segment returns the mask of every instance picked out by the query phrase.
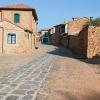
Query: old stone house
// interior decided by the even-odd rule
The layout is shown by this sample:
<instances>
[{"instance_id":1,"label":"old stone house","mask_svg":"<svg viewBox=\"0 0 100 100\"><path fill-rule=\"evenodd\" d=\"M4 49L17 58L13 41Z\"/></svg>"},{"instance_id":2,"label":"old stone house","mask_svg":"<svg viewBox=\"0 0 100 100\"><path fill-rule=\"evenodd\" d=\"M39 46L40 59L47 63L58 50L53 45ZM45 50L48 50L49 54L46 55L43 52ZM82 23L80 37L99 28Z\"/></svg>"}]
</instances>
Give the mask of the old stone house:
<instances>
[{"instance_id":1,"label":"old stone house","mask_svg":"<svg viewBox=\"0 0 100 100\"><path fill-rule=\"evenodd\" d=\"M49 34L50 32L49 37L49 44L51 44L55 45L56 44L55 39L56 41L55 37L56 39L55 34L55 27L53 27L49 29Z\"/></svg>"},{"instance_id":2,"label":"old stone house","mask_svg":"<svg viewBox=\"0 0 100 100\"><path fill-rule=\"evenodd\" d=\"M83 47L84 42L83 44L83 39L85 39L85 37L81 35L80 34L80 33L82 30L84 26L89 19L85 17L81 18L73 18L72 21L68 22L68 47L73 50L73 51L78 53L81 54L81 52L85 51L83 50L84 46ZM83 52L82 54L84 54Z\"/></svg>"},{"instance_id":3,"label":"old stone house","mask_svg":"<svg viewBox=\"0 0 100 100\"><path fill-rule=\"evenodd\" d=\"M35 8L30 7L24 4L20 4L20 3L18 4L14 4L6 6L0 7L0 54L13 54L29 52L29 50L31 50L34 46L34 38L33 38L36 33L37 29L37 23L38 19L37 14Z\"/></svg>"},{"instance_id":4,"label":"old stone house","mask_svg":"<svg viewBox=\"0 0 100 100\"><path fill-rule=\"evenodd\" d=\"M76 19L78 18L73 19L73 21L70 21L68 24L68 31L69 43L69 47L75 52L84 56L84 57L91 58L96 57L94 56L99 56L100 54L100 43L99 45L100 41L100 33L99 35L100 31L100 27L92 26L86 27L85 25L87 21L88 23L89 19L85 17L81 18Z\"/></svg>"},{"instance_id":5,"label":"old stone house","mask_svg":"<svg viewBox=\"0 0 100 100\"><path fill-rule=\"evenodd\" d=\"M62 43L62 38L65 33L65 24L61 24L53 26L55 27L55 44L57 45L61 45Z\"/></svg>"}]
</instances>

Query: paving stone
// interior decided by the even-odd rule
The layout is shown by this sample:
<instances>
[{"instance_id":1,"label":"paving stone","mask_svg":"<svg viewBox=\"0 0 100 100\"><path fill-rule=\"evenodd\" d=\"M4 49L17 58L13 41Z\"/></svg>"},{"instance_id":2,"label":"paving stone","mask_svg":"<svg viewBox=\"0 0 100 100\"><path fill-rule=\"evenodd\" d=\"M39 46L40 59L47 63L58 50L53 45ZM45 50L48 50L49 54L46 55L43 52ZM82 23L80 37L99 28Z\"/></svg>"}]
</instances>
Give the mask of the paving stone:
<instances>
[{"instance_id":1,"label":"paving stone","mask_svg":"<svg viewBox=\"0 0 100 100\"><path fill-rule=\"evenodd\" d=\"M10 95L5 99L8 100L16 100L22 98L21 100L33 100L34 93L36 93L36 91L41 87L39 87L41 84L43 79L44 79L46 73L47 75L49 68L50 70L50 64L52 59L54 59L48 54L46 54L42 56L39 59L32 61L26 65L22 66L19 68L18 68L12 72L8 74L8 75L4 77L0 77L0 82L3 84L0 84L0 89L2 89L3 87L3 89L0 94L0 97L2 97L3 95L4 99L6 95L10 93L12 95ZM11 92L12 90L12 94ZM20 87L17 87L18 86Z\"/></svg>"},{"instance_id":2,"label":"paving stone","mask_svg":"<svg viewBox=\"0 0 100 100\"><path fill-rule=\"evenodd\" d=\"M28 94L34 94L35 91L31 90L26 93Z\"/></svg>"},{"instance_id":3,"label":"paving stone","mask_svg":"<svg viewBox=\"0 0 100 100\"><path fill-rule=\"evenodd\" d=\"M1 82L1 84L10 84L10 82L4 81L6 82Z\"/></svg>"},{"instance_id":4,"label":"paving stone","mask_svg":"<svg viewBox=\"0 0 100 100\"><path fill-rule=\"evenodd\" d=\"M10 86L14 87L18 85L13 83L11 84L10 85Z\"/></svg>"},{"instance_id":5,"label":"paving stone","mask_svg":"<svg viewBox=\"0 0 100 100\"><path fill-rule=\"evenodd\" d=\"M6 96L8 97L4 100L18 100L19 97L18 96L10 95L12 96Z\"/></svg>"},{"instance_id":6,"label":"paving stone","mask_svg":"<svg viewBox=\"0 0 100 100\"><path fill-rule=\"evenodd\" d=\"M2 91L7 93L14 89L14 87L8 86L10 87L5 87Z\"/></svg>"},{"instance_id":7,"label":"paving stone","mask_svg":"<svg viewBox=\"0 0 100 100\"><path fill-rule=\"evenodd\" d=\"M0 97L1 95L5 95L8 94L4 92L0 92Z\"/></svg>"},{"instance_id":8,"label":"paving stone","mask_svg":"<svg viewBox=\"0 0 100 100\"><path fill-rule=\"evenodd\" d=\"M21 99L24 100L30 100L34 97L31 95L26 95Z\"/></svg>"},{"instance_id":9,"label":"paving stone","mask_svg":"<svg viewBox=\"0 0 100 100\"><path fill-rule=\"evenodd\" d=\"M26 94L26 90L16 90L12 92L12 94L21 95L25 95Z\"/></svg>"},{"instance_id":10,"label":"paving stone","mask_svg":"<svg viewBox=\"0 0 100 100\"><path fill-rule=\"evenodd\" d=\"M1 89L5 86L2 85L0 85L0 89Z\"/></svg>"},{"instance_id":11,"label":"paving stone","mask_svg":"<svg viewBox=\"0 0 100 100\"><path fill-rule=\"evenodd\" d=\"M31 89L30 85L25 84L21 84L18 89Z\"/></svg>"},{"instance_id":12,"label":"paving stone","mask_svg":"<svg viewBox=\"0 0 100 100\"><path fill-rule=\"evenodd\" d=\"M25 81L26 84L34 84L34 81Z\"/></svg>"},{"instance_id":13,"label":"paving stone","mask_svg":"<svg viewBox=\"0 0 100 100\"><path fill-rule=\"evenodd\" d=\"M0 96L0 100L4 97L2 96Z\"/></svg>"}]
</instances>

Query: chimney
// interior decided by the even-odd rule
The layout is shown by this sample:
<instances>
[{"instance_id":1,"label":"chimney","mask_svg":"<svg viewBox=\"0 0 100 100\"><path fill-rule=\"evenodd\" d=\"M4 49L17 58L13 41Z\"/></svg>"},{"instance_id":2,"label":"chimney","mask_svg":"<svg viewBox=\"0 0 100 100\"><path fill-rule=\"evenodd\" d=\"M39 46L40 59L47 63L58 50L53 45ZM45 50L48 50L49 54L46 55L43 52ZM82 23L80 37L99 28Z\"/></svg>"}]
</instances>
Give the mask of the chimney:
<instances>
[{"instance_id":1,"label":"chimney","mask_svg":"<svg viewBox=\"0 0 100 100\"><path fill-rule=\"evenodd\" d=\"M73 16L72 20L74 21L80 19L78 18L74 18Z\"/></svg>"}]
</instances>

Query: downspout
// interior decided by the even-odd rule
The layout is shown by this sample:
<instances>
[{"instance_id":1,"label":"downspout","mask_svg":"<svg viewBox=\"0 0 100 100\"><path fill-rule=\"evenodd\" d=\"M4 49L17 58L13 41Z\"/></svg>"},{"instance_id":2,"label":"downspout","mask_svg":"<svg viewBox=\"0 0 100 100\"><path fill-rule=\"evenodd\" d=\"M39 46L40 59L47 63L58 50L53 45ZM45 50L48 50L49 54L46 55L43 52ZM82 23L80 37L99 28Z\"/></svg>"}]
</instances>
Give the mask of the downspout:
<instances>
[{"instance_id":1,"label":"downspout","mask_svg":"<svg viewBox=\"0 0 100 100\"><path fill-rule=\"evenodd\" d=\"M36 39L37 29L38 21L36 21L36 32L34 36L34 45L36 48Z\"/></svg>"},{"instance_id":2,"label":"downspout","mask_svg":"<svg viewBox=\"0 0 100 100\"><path fill-rule=\"evenodd\" d=\"M32 48L32 33L31 35L31 50Z\"/></svg>"},{"instance_id":3,"label":"downspout","mask_svg":"<svg viewBox=\"0 0 100 100\"><path fill-rule=\"evenodd\" d=\"M4 50L4 45L3 47L4 41L4 28L2 26L2 55L4 52L3 53ZM1 13L1 20L0 20L2 23L2 10Z\"/></svg>"},{"instance_id":4,"label":"downspout","mask_svg":"<svg viewBox=\"0 0 100 100\"><path fill-rule=\"evenodd\" d=\"M4 44L3 46L4 42L4 28L2 26L2 55L4 52L3 53L4 50Z\"/></svg>"}]
</instances>

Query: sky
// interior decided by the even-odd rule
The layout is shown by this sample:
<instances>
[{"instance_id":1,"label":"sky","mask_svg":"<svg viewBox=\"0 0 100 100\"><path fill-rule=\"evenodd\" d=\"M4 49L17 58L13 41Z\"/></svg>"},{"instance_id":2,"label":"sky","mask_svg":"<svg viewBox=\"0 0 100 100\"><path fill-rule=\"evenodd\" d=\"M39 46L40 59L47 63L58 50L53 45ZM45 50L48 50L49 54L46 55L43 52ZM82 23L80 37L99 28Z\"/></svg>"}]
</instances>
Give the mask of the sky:
<instances>
[{"instance_id":1,"label":"sky","mask_svg":"<svg viewBox=\"0 0 100 100\"><path fill-rule=\"evenodd\" d=\"M24 3L35 8L37 12L38 18L39 18L38 23L39 23L38 26L39 29L47 28L51 28L53 26L57 24L63 23L65 21L63 20L69 21L73 18L71 17L93 17L95 18L100 16L100 0L0 0L0 6L4 5L19 3Z\"/></svg>"}]
</instances>

